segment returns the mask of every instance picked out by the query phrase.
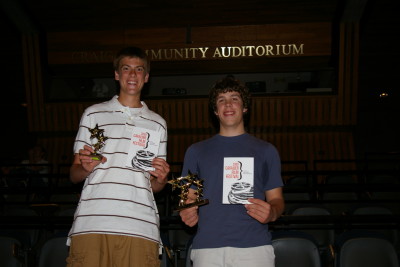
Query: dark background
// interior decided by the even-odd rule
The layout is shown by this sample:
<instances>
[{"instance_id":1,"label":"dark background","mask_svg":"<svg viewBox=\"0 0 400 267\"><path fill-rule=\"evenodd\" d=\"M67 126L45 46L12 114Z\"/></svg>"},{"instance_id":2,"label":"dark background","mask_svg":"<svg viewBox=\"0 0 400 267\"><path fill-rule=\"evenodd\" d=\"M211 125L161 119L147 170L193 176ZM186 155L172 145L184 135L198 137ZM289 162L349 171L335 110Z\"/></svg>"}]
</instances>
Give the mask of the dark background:
<instances>
[{"instance_id":1,"label":"dark background","mask_svg":"<svg viewBox=\"0 0 400 267\"><path fill-rule=\"evenodd\" d=\"M360 24L360 39L358 124L354 130L356 134L356 150L359 157L363 157L365 153L400 152L399 131L400 99L398 82L400 75L399 60L400 18L396 0L342 1L337 0L299 1L290 0L274 1L151 1L142 2L129 0L121 1L76 1L72 0L48 1L2 0L0 13L1 49L0 61L2 65L1 78L1 97L0 97L2 157L19 157L35 140L35 135L28 132L26 116L24 69L21 42L21 35L29 32L38 32L44 39L47 31L105 30L138 27L195 26L256 24L260 23L287 23L317 21L334 21L346 16ZM380 93L387 93L388 97L380 97Z\"/></svg>"}]
</instances>

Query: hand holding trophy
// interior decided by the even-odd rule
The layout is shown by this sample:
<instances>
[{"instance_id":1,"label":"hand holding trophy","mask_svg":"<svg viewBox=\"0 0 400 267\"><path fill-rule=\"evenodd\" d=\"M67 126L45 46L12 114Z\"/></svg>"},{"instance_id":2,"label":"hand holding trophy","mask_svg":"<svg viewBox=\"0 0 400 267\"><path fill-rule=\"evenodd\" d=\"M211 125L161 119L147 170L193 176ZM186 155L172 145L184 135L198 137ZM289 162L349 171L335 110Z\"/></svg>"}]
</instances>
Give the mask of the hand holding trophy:
<instances>
[{"instance_id":1,"label":"hand holding trophy","mask_svg":"<svg viewBox=\"0 0 400 267\"><path fill-rule=\"evenodd\" d=\"M178 206L175 210L179 211L185 209L196 206L204 205L209 203L209 199L202 199L203 193L203 183L202 185L203 180L199 179L197 175L193 174L189 170L189 174L187 176L179 177L175 179L169 180L168 183L172 185L173 192L177 188L181 190L180 194L178 195L180 199L178 205ZM195 192L196 198L195 202L191 203L186 203L187 199L188 199L189 189L193 184L196 188Z\"/></svg>"},{"instance_id":2,"label":"hand holding trophy","mask_svg":"<svg viewBox=\"0 0 400 267\"><path fill-rule=\"evenodd\" d=\"M104 157L100 154L101 149L104 147L105 143L105 141L109 138L105 136L104 135L104 129L99 129L98 124L96 124L95 128L89 128L89 130L91 134L90 139L97 139L97 143L96 143L93 145L94 151L90 156L92 160L100 160Z\"/></svg>"}]
</instances>

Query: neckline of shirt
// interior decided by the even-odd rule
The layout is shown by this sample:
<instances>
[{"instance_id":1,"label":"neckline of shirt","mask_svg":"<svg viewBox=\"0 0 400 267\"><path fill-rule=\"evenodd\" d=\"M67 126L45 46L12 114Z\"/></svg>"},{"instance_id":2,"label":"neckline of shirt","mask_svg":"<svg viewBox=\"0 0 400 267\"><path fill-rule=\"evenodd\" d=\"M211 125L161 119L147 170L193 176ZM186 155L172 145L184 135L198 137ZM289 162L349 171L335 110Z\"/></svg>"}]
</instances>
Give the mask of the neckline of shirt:
<instances>
[{"instance_id":1,"label":"neckline of shirt","mask_svg":"<svg viewBox=\"0 0 400 267\"><path fill-rule=\"evenodd\" d=\"M248 133L244 133L236 136L223 136L219 134L216 135L216 138L219 140L217 141L228 142L239 142L247 136L248 136Z\"/></svg>"}]
</instances>

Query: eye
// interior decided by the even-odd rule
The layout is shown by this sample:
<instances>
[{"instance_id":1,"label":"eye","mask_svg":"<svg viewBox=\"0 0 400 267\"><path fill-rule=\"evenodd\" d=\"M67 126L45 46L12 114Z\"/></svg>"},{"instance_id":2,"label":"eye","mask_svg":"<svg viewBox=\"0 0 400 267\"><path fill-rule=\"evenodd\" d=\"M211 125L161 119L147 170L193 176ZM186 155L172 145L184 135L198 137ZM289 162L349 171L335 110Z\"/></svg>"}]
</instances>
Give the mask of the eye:
<instances>
[{"instance_id":1,"label":"eye","mask_svg":"<svg viewBox=\"0 0 400 267\"><path fill-rule=\"evenodd\" d=\"M142 67L138 67L137 66L136 71L141 72L145 71L144 70L144 67L140 66Z\"/></svg>"},{"instance_id":2,"label":"eye","mask_svg":"<svg viewBox=\"0 0 400 267\"><path fill-rule=\"evenodd\" d=\"M129 67L127 66L122 66L121 70L124 71L129 71Z\"/></svg>"}]
</instances>

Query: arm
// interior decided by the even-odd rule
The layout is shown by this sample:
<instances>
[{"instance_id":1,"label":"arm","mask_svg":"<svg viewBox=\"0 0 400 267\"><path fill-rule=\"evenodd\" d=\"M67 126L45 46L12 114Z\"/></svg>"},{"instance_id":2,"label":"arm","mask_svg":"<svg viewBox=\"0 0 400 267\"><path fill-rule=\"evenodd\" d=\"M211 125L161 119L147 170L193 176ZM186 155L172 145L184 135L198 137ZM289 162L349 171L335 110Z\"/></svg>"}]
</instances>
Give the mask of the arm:
<instances>
[{"instance_id":1,"label":"arm","mask_svg":"<svg viewBox=\"0 0 400 267\"><path fill-rule=\"evenodd\" d=\"M167 183L167 178L170 171L170 169L169 165L164 159L160 158L154 158L152 163L155 169L156 170L148 172L152 175L150 179L152 187L154 193L159 192L164 188Z\"/></svg>"},{"instance_id":2,"label":"arm","mask_svg":"<svg viewBox=\"0 0 400 267\"><path fill-rule=\"evenodd\" d=\"M195 226L197 223L199 218L198 217L198 206L193 206L195 207L188 208L180 211L180 213L179 213L183 222L187 225L191 227ZM194 189L189 188L188 198L186 202L187 203L191 203L195 201L197 197Z\"/></svg>"},{"instance_id":3,"label":"arm","mask_svg":"<svg viewBox=\"0 0 400 267\"><path fill-rule=\"evenodd\" d=\"M277 188L265 191L266 201L260 199L256 199L252 198L248 200L253 204L246 204L245 206L248 214L255 219L261 223L266 223L276 221L282 214L284 210L284 201L281 187Z\"/></svg>"},{"instance_id":4,"label":"arm","mask_svg":"<svg viewBox=\"0 0 400 267\"><path fill-rule=\"evenodd\" d=\"M79 153L75 154L73 163L70 169L70 179L74 184L79 183L86 179L87 176L92 172L95 167L101 163L105 163L107 160L107 158L103 157L101 161L93 160L91 159L89 155L95 151L89 146L85 145L84 148L79 150Z\"/></svg>"}]
</instances>

